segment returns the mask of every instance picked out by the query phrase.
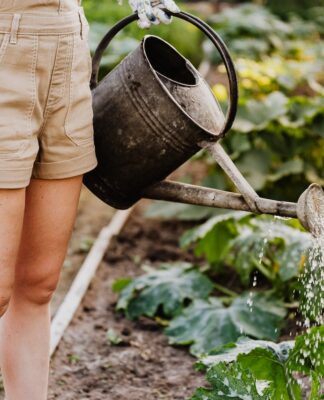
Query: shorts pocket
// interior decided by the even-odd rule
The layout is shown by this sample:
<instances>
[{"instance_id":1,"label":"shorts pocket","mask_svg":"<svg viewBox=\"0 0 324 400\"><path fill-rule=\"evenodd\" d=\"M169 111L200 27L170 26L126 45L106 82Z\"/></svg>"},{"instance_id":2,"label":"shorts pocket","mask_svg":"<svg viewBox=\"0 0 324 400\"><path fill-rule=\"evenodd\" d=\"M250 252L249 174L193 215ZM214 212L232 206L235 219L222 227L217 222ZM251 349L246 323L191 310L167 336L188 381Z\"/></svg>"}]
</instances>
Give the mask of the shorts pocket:
<instances>
[{"instance_id":1,"label":"shorts pocket","mask_svg":"<svg viewBox=\"0 0 324 400\"><path fill-rule=\"evenodd\" d=\"M87 32L83 32L83 38L81 38L79 34L74 35L73 53L71 65L69 96L69 102L64 125L65 133L76 145L88 145L94 143L93 132L93 120L92 97L90 86L91 67L92 63L89 47L87 42L88 38Z\"/></svg>"},{"instance_id":2,"label":"shorts pocket","mask_svg":"<svg viewBox=\"0 0 324 400\"><path fill-rule=\"evenodd\" d=\"M37 47L37 37L33 36L22 36L18 35L17 43L10 43L9 38L9 33L2 33L0 36L0 85L1 92L0 101L0 159L9 159L15 157L24 150L27 145L32 134L32 123L31 118L35 100L35 67Z\"/></svg>"}]
</instances>

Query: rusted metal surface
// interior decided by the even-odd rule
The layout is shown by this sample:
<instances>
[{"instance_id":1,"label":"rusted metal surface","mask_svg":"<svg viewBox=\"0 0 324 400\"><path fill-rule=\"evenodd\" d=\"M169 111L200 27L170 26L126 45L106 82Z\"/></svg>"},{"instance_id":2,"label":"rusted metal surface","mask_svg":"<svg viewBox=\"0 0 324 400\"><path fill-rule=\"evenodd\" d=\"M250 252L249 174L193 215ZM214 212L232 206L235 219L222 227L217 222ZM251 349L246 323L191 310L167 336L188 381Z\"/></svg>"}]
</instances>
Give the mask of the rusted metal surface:
<instances>
[{"instance_id":1,"label":"rusted metal surface","mask_svg":"<svg viewBox=\"0 0 324 400\"><path fill-rule=\"evenodd\" d=\"M117 208L127 208L139 199L141 191L156 182L162 180L200 150L197 142L217 140L224 124L224 116L216 100L212 95L206 82L189 62L164 40L154 36L145 36L141 44L132 52L92 90L94 115L95 145L97 150L98 166L84 177L85 185L105 202Z\"/></svg>"}]
</instances>

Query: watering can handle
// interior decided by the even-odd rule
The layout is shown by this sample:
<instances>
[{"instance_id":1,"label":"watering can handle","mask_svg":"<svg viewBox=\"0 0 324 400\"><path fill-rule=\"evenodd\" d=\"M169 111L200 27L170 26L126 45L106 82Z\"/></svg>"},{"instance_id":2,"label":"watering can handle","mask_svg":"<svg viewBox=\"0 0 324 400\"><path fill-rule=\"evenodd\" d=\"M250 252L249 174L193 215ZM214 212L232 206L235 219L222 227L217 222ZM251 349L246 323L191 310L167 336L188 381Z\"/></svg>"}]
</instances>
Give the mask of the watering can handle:
<instances>
[{"instance_id":1,"label":"watering can handle","mask_svg":"<svg viewBox=\"0 0 324 400\"><path fill-rule=\"evenodd\" d=\"M227 48L220 36L206 23L195 16L185 12L173 13L168 10L163 10L168 14L189 22L201 30L212 42L219 52L224 63L227 73L229 81L229 103L224 126L220 134L222 137L231 128L235 118L237 110L238 96L238 91L237 78L234 64ZM90 88L93 89L98 85L98 75L100 63L103 53L117 33L132 22L138 19L137 13L135 13L122 19L109 30L100 42L96 49L92 59L92 73L90 83Z\"/></svg>"}]
</instances>

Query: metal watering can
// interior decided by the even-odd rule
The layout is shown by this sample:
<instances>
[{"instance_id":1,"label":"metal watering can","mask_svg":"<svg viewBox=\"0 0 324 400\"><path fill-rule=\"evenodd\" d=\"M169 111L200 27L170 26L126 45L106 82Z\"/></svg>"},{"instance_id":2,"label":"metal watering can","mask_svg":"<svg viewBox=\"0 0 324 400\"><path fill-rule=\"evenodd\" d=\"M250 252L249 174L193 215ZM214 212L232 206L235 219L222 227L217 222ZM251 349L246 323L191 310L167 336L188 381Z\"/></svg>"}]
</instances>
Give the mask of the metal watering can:
<instances>
[{"instance_id":1,"label":"metal watering can","mask_svg":"<svg viewBox=\"0 0 324 400\"><path fill-rule=\"evenodd\" d=\"M323 234L324 227L318 224L318 215L324 215L324 192L319 185L313 184L301 195L297 203L272 200L259 197L237 168L221 146L219 141L231 127L235 118L238 100L237 79L234 64L224 43L217 33L207 24L193 15L183 12L176 14L166 11L171 15L191 23L201 30L211 41L219 52L225 65L229 81L229 106L225 117L217 101L207 83L191 63L187 60L171 45L157 36L146 35L137 48L130 53L108 74L98 83L98 74L100 62L104 51L118 32L138 18L136 13L125 18L112 27L99 43L92 60L92 73L90 85L92 91L94 118L94 136L98 166L84 175L83 181L86 187L105 203L118 209L127 209L141 198L146 198L214 207L247 211L290 217L299 218L303 226L317 236ZM165 178L202 148L206 149L234 183L240 193L233 193L220 190L172 181Z\"/></svg>"}]
</instances>

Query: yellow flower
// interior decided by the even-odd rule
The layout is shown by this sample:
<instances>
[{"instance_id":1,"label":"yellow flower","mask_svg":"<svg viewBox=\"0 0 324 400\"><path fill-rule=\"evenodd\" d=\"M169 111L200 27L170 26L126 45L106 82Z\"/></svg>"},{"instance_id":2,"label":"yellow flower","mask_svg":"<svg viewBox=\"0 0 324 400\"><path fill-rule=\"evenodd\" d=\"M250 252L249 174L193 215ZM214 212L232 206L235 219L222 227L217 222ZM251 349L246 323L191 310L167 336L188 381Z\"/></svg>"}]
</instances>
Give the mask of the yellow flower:
<instances>
[{"instance_id":1,"label":"yellow flower","mask_svg":"<svg viewBox=\"0 0 324 400\"><path fill-rule=\"evenodd\" d=\"M222 84L215 84L212 88L212 90L217 99L222 102L222 101L226 101L228 97L227 91L226 87Z\"/></svg>"},{"instance_id":2,"label":"yellow flower","mask_svg":"<svg viewBox=\"0 0 324 400\"><path fill-rule=\"evenodd\" d=\"M241 80L241 84L243 87L243 88L247 89L251 89L253 86L253 82L249 79L245 78Z\"/></svg>"}]
</instances>

